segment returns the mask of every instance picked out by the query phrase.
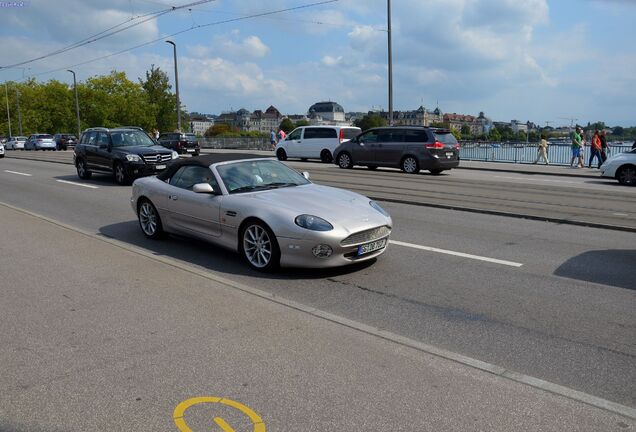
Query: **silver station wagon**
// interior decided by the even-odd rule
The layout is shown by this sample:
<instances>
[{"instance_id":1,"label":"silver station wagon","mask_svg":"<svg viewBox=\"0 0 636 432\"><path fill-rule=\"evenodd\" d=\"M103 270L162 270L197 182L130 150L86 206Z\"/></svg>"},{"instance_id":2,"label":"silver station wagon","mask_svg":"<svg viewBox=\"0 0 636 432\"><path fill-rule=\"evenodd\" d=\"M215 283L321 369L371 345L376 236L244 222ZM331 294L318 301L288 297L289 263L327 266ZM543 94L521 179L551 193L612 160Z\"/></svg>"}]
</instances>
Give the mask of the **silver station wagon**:
<instances>
[{"instance_id":1,"label":"silver station wagon","mask_svg":"<svg viewBox=\"0 0 636 432\"><path fill-rule=\"evenodd\" d=\"M131 206L138 218L141 230L149 238L158 238L166 232L199 238L240 253L251 267L265 271L281 266L317 268L340 266L376 258L386 250L392 227L392 218L382 207L365 196L346 190L313 184L308 179L308 173L301 174L275 159L228 153L203 156L176 161L159 175L135 180L132 189Z\"/></svg>"}]
</instances>

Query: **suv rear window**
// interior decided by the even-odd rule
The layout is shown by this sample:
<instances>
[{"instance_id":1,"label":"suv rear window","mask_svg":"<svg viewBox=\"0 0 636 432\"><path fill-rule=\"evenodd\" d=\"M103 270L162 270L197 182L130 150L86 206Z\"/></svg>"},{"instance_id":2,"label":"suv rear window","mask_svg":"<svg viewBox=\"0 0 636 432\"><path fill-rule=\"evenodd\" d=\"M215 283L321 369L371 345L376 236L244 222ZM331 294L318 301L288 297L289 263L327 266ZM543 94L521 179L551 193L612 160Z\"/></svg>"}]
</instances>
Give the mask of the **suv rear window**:
<instances>
[{"instance_id":1,"label":"suv rear window","mask_svg":"<svg viewBox=\"0 0 636 432\"><path fill-rule=\"evenodd\" d=\"M341 131L342 137L343 139L347 139L349 140L354 138L360 134L361 133L361 129L357 128L342 128Z\"/></svg>"},{"instance_id":2,"label":"suv rear window","mask_svg":"<svg viewBox=\"0 0 636 432\"><path fill-rule=\"evenodd\" d=\"M196 135L194 134L185 134L185 140L189 142L193 142L197 141Z\"/></svg>"},{"instance_id":3,"label":"suv rear window","mask_svg":"<svg viewBox=\"0 0 636 432\"><path fill-rule=\"evenodd\" d=\"M338 138L336 130L331 128L306 128L304 134L304 139L330 138Z\"/></svg>"},{"instance_id":4,"label":"suv rear window","mask_svg":"<svg viewBox=\"0 0 636 432\"><path fill-rule=\"evenodd\" d=\"M434 136L436 140L444 144L449 145L453 145L458 143L456 139L453 134L449 132L441 133L435 133L434 131Z\"/></svg>"},{"instance_id":5,"label":"suv rear window","mask_svg":"<svg viewBox=\"0 0 636 432\"><path fill-rule=\"evenodd\" d=\"M405 141L411 143L424 143L429 141L427 133L425 130L417 130L407 129L405 132Z\"/></svg>"},{"instance_id":6,"label":"suv rear window","mask_svg":"<svg viewBox=\"0 0 636 432\"><path fill-rule=\"evenodd\" d=\"M35 138L40 139L51 139L55 138L51 135L45 134L40 134L35 136L37 137Z\"/></svg>"}]
</instances>

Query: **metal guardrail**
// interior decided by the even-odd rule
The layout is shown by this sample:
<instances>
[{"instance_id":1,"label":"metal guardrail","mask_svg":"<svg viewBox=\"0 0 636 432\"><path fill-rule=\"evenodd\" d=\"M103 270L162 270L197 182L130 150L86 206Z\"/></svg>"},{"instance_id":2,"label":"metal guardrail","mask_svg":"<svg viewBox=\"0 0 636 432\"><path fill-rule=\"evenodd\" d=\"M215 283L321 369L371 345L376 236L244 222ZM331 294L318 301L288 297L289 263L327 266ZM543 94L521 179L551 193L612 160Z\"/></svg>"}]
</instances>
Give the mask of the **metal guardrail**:
<instances>
[{"instance_id":1,"label":"metal guardrail","mask_svg":"<svg viewBox=\"0 0 636 432\"><path fill-rule=\"evenodd\" d=\"M538 144L528 143L486 143L482 142L478 143L463 142L460 148L460 159L470 161L500 162L517 163L532 163L536 160L538 152ZM547 154L550 164L559 165L569 165L571 160L571 148L569 144L551 144L548 148ZM609 145L608 157L620 153L631 150L631 145ZM584 155L586 166L590 153L590 147L585 145ZM543 162L542 158L539 163Z\"/></svg>"},{"instance_id":2,"label":"metal guardrail","mask_svg":"<svg viewBox=\"0 0 636 432\"><path fill-rule=\"evenodd\" d=\"M198 139L202 148L223 149L259 150L270 150L270 142L268 137L206 137Z\"/></svg>"}]
</instances>

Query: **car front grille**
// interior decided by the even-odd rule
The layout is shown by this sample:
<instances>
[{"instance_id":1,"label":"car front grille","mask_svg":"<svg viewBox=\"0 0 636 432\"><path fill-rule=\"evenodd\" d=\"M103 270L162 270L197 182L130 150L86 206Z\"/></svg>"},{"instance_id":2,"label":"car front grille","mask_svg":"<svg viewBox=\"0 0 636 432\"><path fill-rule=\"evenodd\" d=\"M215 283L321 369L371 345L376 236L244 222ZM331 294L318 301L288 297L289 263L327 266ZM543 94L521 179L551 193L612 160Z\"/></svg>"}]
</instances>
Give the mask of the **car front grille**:
<instances>
[{"instance_id":1,"label":"car front grille","mask_svg":"<svg viewBox=\"0 0 636 432\"><path fill-rule=\"evenodd\" d=\"M349 246L358 244L365 243L377 240L387 236L391 233L390 227L386 226L379 227L355 233L342 240L341 243L342 246Z\"/></svg>"},{"instance_id":2,"label":"car front grille","mask_svg":"<svg viewBox=\"0 0 636 432\"><path fill-rule=\"evenodd\" d=\"M171 160L173 155L169 154L155 154L153 155L142 155L142 157L145 162L149 164L154 164L166 162Z\"/></svg>"}]
</instances>

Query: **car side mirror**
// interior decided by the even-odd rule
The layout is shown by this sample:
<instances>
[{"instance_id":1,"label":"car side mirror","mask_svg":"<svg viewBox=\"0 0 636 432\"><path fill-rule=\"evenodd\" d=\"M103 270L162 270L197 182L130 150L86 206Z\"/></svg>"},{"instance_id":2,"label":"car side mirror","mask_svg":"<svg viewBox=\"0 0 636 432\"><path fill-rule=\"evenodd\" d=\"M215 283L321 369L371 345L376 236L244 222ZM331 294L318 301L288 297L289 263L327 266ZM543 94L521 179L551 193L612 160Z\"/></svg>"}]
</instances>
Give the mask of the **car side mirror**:
<instances>
[{"instance_id":1,"label":"car side mirror","mask_svg":"<svg viewBox=\"0 0 636 432\"><path fill-rule=\"evenodd\" d=\"M309 180L310 174L309 176L309 172L305 172L307 171L303 172L302 173L303 177L308 180Z\"/></svg>"},{"instance_id":2,"label":"car side mirror","mask_svg":"<svg viewBox=\"0 0 636 432\"><path fill-rule=\"evenodd\" d=\"M199 183L194 185L192 190L196 193L209 194L216 194L216 193L213 187L208 183Z\"/></svg>"}]
</instances>

